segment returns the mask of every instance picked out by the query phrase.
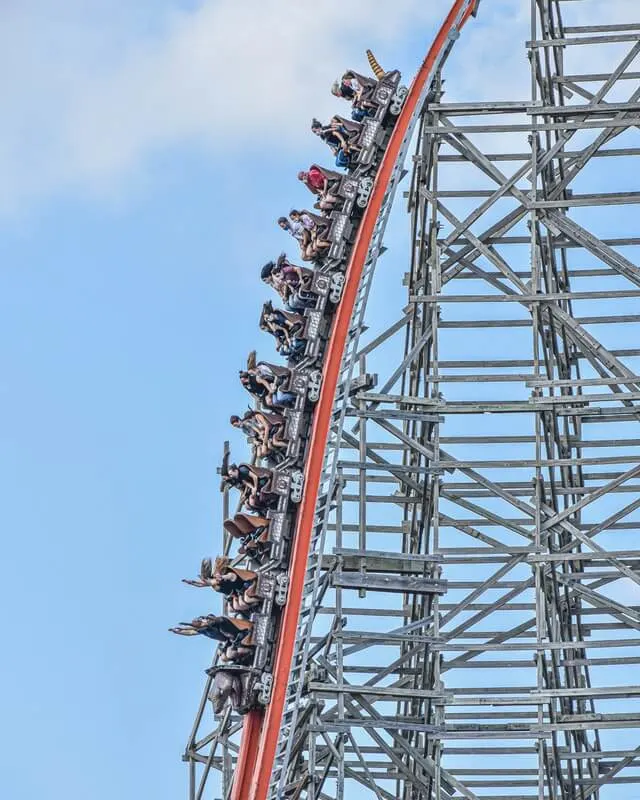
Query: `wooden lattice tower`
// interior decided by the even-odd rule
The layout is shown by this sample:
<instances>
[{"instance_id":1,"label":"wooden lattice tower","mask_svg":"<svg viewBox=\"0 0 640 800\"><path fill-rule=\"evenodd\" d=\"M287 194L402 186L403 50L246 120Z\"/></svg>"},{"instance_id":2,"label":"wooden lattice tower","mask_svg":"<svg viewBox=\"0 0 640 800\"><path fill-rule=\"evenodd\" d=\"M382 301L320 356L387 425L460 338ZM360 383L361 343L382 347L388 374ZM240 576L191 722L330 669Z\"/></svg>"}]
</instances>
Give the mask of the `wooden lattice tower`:
<instances>
[{"instance_id":1,"label":"wooden lattice tower","mask_svg":"<svg viewBox=\"0 0 640 800\"><path fill-rule=\"evenodd\" d=\"M438 71L416 135L416 151L405 182L412 244L408 271L388 252L378 274L366 269L337 395L283 731L269 798L410 800L640 797L640 682L636 678L640 655L640 548L637 543L640 501L640 290L637 159L640 154L640 8L635 23L610 24L605 3L531 0L531 40L521 47L531 66L531 96L501 100L499 83L492 102L448 103ZM206 693L185 755L191 766L191 800L228 796L241 721L226 717L209 728ZM407 289L393 323L381 325L365 305L392 273ZM599 71L588 74L571 66L579 49L579 64L593 63Z\"/></svg>"}]
</instances>

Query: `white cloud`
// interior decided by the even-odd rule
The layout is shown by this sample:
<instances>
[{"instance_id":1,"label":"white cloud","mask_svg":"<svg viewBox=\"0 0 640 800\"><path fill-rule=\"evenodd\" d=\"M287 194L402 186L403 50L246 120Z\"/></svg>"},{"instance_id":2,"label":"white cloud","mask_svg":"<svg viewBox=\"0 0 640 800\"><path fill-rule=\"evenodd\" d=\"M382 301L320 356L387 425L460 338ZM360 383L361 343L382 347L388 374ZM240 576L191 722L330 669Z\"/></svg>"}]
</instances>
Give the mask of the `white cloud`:
<instances>
[{"instance_id":1,"label":"white cloud","mask_svg":"<svg viewBox=\"0 0 640 800\"><path fill-rule=\"evenodd\" d=\"M43 0L26 0L0 6L0 100L4 115L0 131L0 214L7 214L70 187L102 192L120 186L123 179L137 173L150 155L179 144L209 148L218 159L228 152L235 158L244 147L259 152L274 147L288 148L308 145L307 132L310 117L327 115L337 103L327 90L332 81L345 66L365 67L364 48L371 45L384 65L403 67L409 80L416 55L404 55L406 36L422 29L426 47L432 37L435 25L450 7L450 0L395 0L391 7L366 0L319 0L315 3L286 0L204 0L185 6L185 0L145 0L129 5L123 0L66 0L62 4ZM495 97L498 84L506 100L528 96L528 69L524 41L528 36L528 4L517 0L482 2L479 21L471 23L448 68L447 99ZM635 14L629 0L607 0L608 15L623 22ZM593 0L588 10L579 9L582 24L602 18L603 0ZM584 48L572 48L579 59Z\"/></svg>"},{"instance_id":2,"label":"white cloud","mask_svg":"<svg viewBox=\"0 0 640 800\"><path fill-rule=\"evenodd\" d=\"M363 57L364 46L372 46L389 52L411 25L428 23L448 6L447 0L426 4L418 0L396 0L392 11L372 13L370 0L326 0L314 4L281 0L205 1L190 10L179 10L174 0L159 22L157 8L136 11L119 2L67 0L62 14L44 0L30 0L0 12L0 91L4 120L0 130L0 211L9 212L26 201L74 184L100 190L110 187L156 150L185 141L223 150L238 151L249 143L261 148L279 142L288 146L305 135L311 116L324 114L336 106L327 89L342 68ZM425 39L430 38L431 26L425 25Z\"/></svg>"}]
</instances>

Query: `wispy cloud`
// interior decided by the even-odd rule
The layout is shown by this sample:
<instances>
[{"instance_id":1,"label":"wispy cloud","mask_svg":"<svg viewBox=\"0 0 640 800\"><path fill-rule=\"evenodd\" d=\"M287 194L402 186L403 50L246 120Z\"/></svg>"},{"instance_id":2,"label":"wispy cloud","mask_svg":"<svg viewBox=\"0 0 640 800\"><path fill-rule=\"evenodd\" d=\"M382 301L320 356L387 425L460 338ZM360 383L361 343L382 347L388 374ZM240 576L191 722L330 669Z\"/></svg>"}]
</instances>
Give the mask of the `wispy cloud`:
<instances>
[{"instance_id":1,"label":"wispy cloud","mask_svg":"<svg viewBox=\"0 0 640 800\"><path fill-rule=\"evenodd\" d=\"M403 45L423 28L425 44L450 6L450 0L397 0L390 6L363 0L323 0L313 3L284 0L161 0L131 4L120 0L67 0L63 5L41 0L26 0L0 6L0 100L4 117L0 129L0 214L10 214L69 187L108 192L139 171L151 155L178 144L208 149L213 158L234 158L247 146L253 151L304 146L310 117L327 115L336 105L327 88L344 66L364 66L364 48L374 47L383 63L413 71L415 56ZM498 83L506 100L528 96L529 82L524 40L528 39L529 6L516 0L484 0L479 20L471 25L448 70L447 99L495 97ZM636 14L628 0L593 0L588 10L574 10L581 24L601 18L605 4L608 18L624 22ZM579 68L583 47L566 54ZM399 54L406 54L407 62L398 64Z\"/></svg>"},{"instance_id":2,"label":"wispy cloud","mask_svg":"<svg viewBox=\"0 0 640 800\"><path fill-rule=\"evenodd\" d=\"M44 0L28 0L0 10L0 86L4 120L0 130L0 212L8 213L28 201L73 185L101 190L112 186L157 150L185 142L211 148L219 155L240 150L249 142L267 147L278 141L289 146L302 138L312 115L326 113L336 104L327 91L333 78L369 45L392 51L398 40L417 24L427 24L444 11L447 1L396 0L392 10L376 10L368 0L326 0L312 5L281 0L246 0L241 3L206 0L187 10L169 2L159 17L157 8L130 10L124 2L67 2L62 13Z\"/></svg>"}]
</instances>

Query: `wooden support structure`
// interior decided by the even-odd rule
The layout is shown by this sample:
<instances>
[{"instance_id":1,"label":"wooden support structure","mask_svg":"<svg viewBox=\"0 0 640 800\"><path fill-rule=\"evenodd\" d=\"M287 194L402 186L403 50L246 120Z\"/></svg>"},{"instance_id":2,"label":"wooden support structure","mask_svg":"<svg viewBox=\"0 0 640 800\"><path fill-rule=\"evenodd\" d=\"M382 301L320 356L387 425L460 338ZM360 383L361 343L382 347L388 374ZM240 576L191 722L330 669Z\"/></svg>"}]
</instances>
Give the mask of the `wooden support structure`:
<instances>
[{"instance_id":1,"label":"wooden support structure","mask_svg":"<svg viewBox=\"0 0 640 800\"><path fill-rule=\"evenodd\" d=\"M401 253L388 253L382 293L398 299L397 315L378 320L373 267L365 272L334 409L296 648L296 690L289 699L290 726L270 798L405 800L584 800L635 796L640 779L640 544L640 313L640 234L635 207L640 197L629 177L640 154L640 23L608 21L606 4L592 4L593 24L584 26L583 2L531 0L531 37L523 51L531 63L531 95L520 99L447 103L439 73L422 116L406 194L410 215L409 269L398 268ZM225 798L238 748L234 726L205 732L205 698L184 756L192 765L191 800L205 800L201 770L221 772ZM388 290L392 272L404 294ZM587 52L596 72L581 72Z\"/></svg>"}]
</instances>

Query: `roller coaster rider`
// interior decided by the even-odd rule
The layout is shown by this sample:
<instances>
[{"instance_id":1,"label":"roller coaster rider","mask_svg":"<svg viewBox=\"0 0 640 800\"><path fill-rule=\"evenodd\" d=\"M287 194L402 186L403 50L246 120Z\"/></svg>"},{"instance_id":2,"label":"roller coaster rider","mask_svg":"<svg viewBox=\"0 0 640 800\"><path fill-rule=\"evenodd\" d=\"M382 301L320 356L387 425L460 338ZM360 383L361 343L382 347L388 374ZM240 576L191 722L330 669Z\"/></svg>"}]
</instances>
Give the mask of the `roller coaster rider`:
<instances>
[{"instance_id":1,"label":"roller coaster rider","mask_svg":"<svg viewBox=\"0 0 640 800\"><path fill-rule=\"evenodd\" d=\"M218 714L228 702L241 713L269 702L269 676L274 667L273 644L280 620L274 609L285 604L288 598L291 539L298 519L295 505L303 500L304 473L301 467L307 454L308 434L321 393L323 359L331 315L340 299L353 231L367 202L386 139L377 134L380 125L389 126L399 111L396 89L400 73L384 73L368 50L369 61L379 82L349 70L333 86L331 93L352 103L352 120L334 115L326 126L315 118L310 129L330 147L338 167L352 170L350 175L313 165L298 174L298 179L314 194L314 211L293 209L277 223L299 243L303 262L316 262L312 269L291 263L284 253L261 269L261 279L275 290L284 304L284 310L265 302L260 319L260 327L275 336L277 351L290 359L288 367L257 361L255 350L249 354L246 369L239 371L241 383L257 401L256 408L230 418L231 425L245 434L253 451L252 463L230 463L228 450L221 466L222 490L237 488L240 494L237 514L223 521L227 545L237 548L236 555L203 559L198 577L183 582L195 587L212 589L226 597L225 609L238 618L209 614L169 629L180 636L202 636L220 642L218 662L207 672L213 679L210 698Z\"/></svg>"},{"instance_id":2,"label":"roller coaster rider","mask_svg":"<svg viewBox=\"0 0 640 800\"><path fill-rule=\"evenodd\" d=\"M221 468L222 480L222 488L229 487L237 488L241 494L240 503L245 505L250 510L264 513L277 505L277 495L272 494L270 490L272 478L272 470L245 463L237 464L228 464L228 457L225 457Z\"/></svg>"},{"instance_id":3,"label":"roller coaster rider","mask_svg":"<svg viewBox=\"0 0 640 800\"><path fill-rule=\"evenodd\" d=\"M353 158L360 148L355 144L360 132L360 124L356 122L349 122L338 116L333 116L328 126L323 126L321 122L314 118L311 127L312 132L323 140L330 148L335 158L335 162L338 167L345 168L351 167Z\"/></svg>"},{"instance_id":4,"label":"roller coaster rider","mask_svg":"<svg viewBox=\"0 0 640 800\"><path fill-rule=\"evenodd\" d=\"M284 376L277 376L269 366L261 362L254 367L246 370L240 370L239 375L241 384L255 397L261 401L266 407L277 409L291 408L295 405L296 397L294 393L283 389L282 385L285 381Z\"/></svg>"},{"instance_id":5,"label":"roller coaster rider","mask_svg":"<svg viewBox=\"0 0 640 800\"><path fill-rule=\"evenodd\" d=\"M190 623L181 623L177 626L169 629L173 633L184 636L190 636L201 635L221 643L220 650L220 661L229 664L241 664L250 663L253 657L254 649L252 638L253 623L247 620L213 615L207 615L194 618Z\"/></svg>"},{"instance_id":6,"label":"roller coaster rider","mask_svg":"<svg viewBox=\"0 0 640 800\"><path fill-rule=\"evenodd\" d=\"M249 409L242 418L235 414L230 417L230 424L237 429L244 433L252 444L262 441L262 434L261 427L255 417L255 412Z\"/></svg>"},{"instance_id":7,"label":"roller coaster rider","mask_svg":"<svg viewBox=\"0 0 640 800\"><path fill-rule=\"evenodd\" d=\"M332 192L332 188L341 177L337 173L329 173L318 166L318 165L312 164L307 171L300 171L297 177L318 199L313 206L322 212L329 213L335 208L339 198ZM332 180L331 174L335 176Z\"/></svg>"},{"instance_id":8,"label":"roller coaster rider","mask_svg":"<svg viewBox=\"0 0 640 800\"><path fill-rule=\"evenodd\" d=\"M268 301L264 304L260 322L260 327L274 336L276 340L276 348L279 353L291 358L295 358L303 354L305 346L305 341L302 337L305 326L305 318L299 314L291 312L285 312L273 307L272 302Z\"/></svg>"},{"instance_id":9,"label":"roller coaster rider","mask_svg":"<svg viewBox=\"0 0 640 800\"><path fill-rule=\"evenodd\" d=\"M267 413L250 409L246 412L242 418L236 415L231 415L230 422L232 426L243 431L258 458L277 459L278 454L288 448L288 442L283 437L286 425L286 421L282 415L277 413Z\"/></svg>"},{"instance_id":10,"label":"roller coaster rider","mask_svg":"<svg viewBox=\"0 0 640 800\"><path fill-rule=\"evenodd\" d=\"M323 227L308 214L294 209L290 213L288 218L283 216L277 219L277 223L281 229L293 236L299 242L302 260L309 261L317 258L321 250L329 247L330 243L322 239Z\"/></svg>"},{"instance_id":11,"label":"roller coaster rider","mask_svg":"<svg viewBox=\"0 0 640 800\"><path fill-rule=\"evenodd\" d=\"M295 221L283 216L278 218L277 223L281 229L288 233L298 241L303 252L309 244L311 239L311 228L313 227L310 220L298 218Z\"/></svg>"},{"instance_id":12,"label":"roller coaster rider","mask_svg":"<svg viewBox=\"0 0 640 800\"><path fill-rule=\"evenodd\" d=\"M377 106L373 99L373 95L378 82L353 71L349 70L340 79L333 84L331 91L333 95L351 102L352 106L352 119L359 122L366 117L374 114Z\"/></svg>"},{"instance_id":13,"label":"roller coaster rider","mask_svg":"<svg viewBox=\"0 0 640 800\"><path fill-rule=\"evenodd\" d=\"M309 291L313 278L313 272L309 269L297 266L288 261L285 255L281 253L276 262L271 261L264 265L261 271L261 279L276 291L285 303L290 311L300 311L314 306L317 298L313 292Z\"/></svg>"},{"instance_id":14,"label":"roller coaster rider","mask_svg":"<svg viewBox=\"0 0 640 800\"><path fill-rule=\"evenodd\" d=\"M293 208L289 215L292 225L302 225L306 235L304 239L304 248L301 244L302 256L303 260L314 260L320 257L323 251L330 247L330 243L325 237L331 224L323 217L319 216L307 211L299 211Z\"/></svg>"},{"instance_id":15,"label":"roller coaster rider","mask_svg":"<svg viewBox=\"0 0 640 800\"><path fill-rule=\"evenodd\" d=\"M256 594L257 573L251 570L241 569L232 565L230 559L225 556L218 556L213 563L208 557L202 560L199 577L195 579L183 579L184 583L199 588L204 588L208 587L224 595L232 610L243 617L248 618L253 610L263 602Z\"/></svg>"}]
</instances>

